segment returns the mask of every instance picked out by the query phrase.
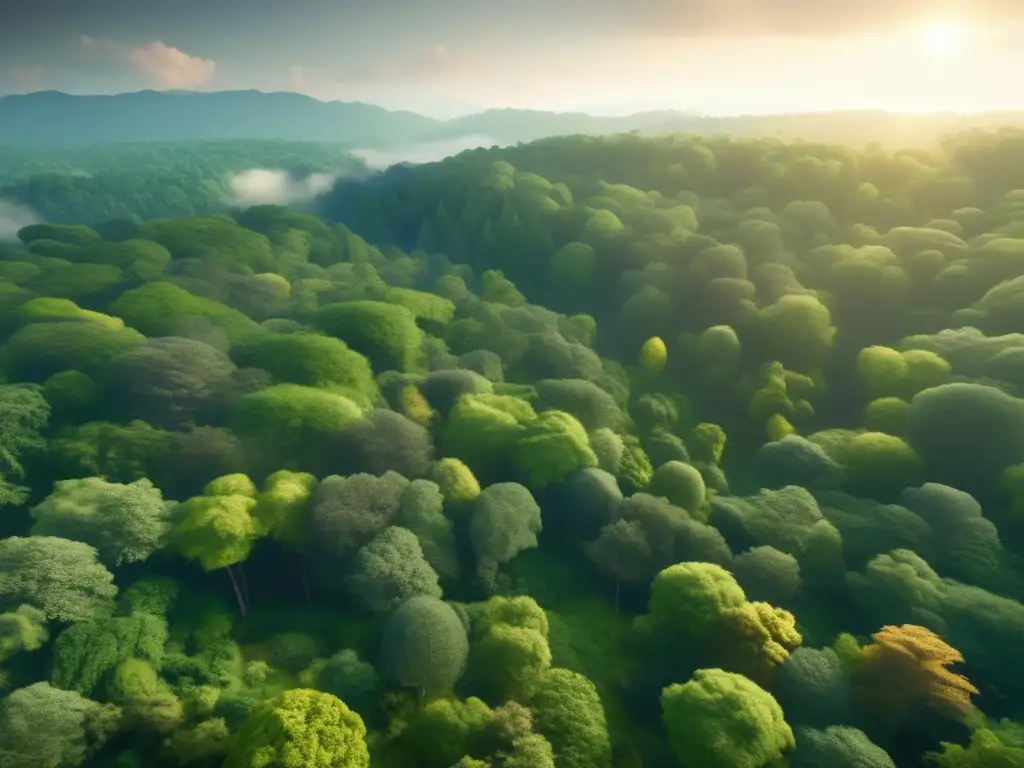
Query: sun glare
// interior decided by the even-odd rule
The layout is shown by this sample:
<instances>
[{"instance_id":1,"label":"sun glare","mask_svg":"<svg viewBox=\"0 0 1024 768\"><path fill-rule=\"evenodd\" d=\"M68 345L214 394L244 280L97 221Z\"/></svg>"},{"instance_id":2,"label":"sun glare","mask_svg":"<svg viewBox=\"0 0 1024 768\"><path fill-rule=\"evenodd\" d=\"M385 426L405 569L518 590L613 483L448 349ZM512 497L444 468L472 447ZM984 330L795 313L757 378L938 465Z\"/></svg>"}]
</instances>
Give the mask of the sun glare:
<instances>
[{"instance_id":1,"label":"sun glare","mask_svg":"<svg viewBox=\"0 0 1024 768\"><path fill-rule=\"evenodd\" d=\"M960 25L953 23L934 24L924 29L923 41L926 52L931 56L938 57L948 57L957 54L962 48L964 37L964 30Z\"/></svg>"}]
</instances>

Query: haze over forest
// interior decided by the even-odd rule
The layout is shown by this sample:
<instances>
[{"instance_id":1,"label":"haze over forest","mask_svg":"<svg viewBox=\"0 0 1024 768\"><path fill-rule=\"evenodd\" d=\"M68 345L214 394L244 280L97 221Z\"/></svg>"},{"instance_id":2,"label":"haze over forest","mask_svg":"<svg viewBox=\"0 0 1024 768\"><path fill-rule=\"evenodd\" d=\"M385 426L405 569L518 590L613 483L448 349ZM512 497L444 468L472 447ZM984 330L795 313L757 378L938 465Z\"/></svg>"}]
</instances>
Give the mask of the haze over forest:
<instances>
[{"instance_id":1,"label":"haze over forest","mask_svg":"<svg viewBox=\"0 0 1024 768\"><path fill-rule=\"evenodd\" d=\"M1024 89L1024 3L1020 0L438 0L178 0L0 0L0 768L1024 768Z\"/></svg>"}]
</instances>

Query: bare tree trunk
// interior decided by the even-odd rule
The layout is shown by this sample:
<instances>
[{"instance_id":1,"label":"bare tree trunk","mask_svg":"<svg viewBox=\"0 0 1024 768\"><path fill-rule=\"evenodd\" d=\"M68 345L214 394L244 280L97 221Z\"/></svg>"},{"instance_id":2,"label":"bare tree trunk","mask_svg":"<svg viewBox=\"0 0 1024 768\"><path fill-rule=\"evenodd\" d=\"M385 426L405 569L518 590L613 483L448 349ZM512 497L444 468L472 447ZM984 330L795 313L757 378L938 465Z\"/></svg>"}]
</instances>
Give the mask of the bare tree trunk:
<instances>
[{"instance_id":1,"label":"bare tree trunk","mask_svg":"<svg viewBox=\"0 0 1024 768\"><path fill-rule=\"evenodd\" d=\"M615 609L616 613L619 613L620 607L620 579L616 578L615 597Z\"/></svg>"},{"instance_id":2,"label":"bare tree trunk","mask_svg":"<svg viewBox=\"0 0 1024 768\"><path fill-rule=\"evenodd\" d=\"M248 585L244 567L244 563L239 563L238 566L239 569L242 592L247 606L251 604L251 603Z\"/></svg>"},{"instance_id":3,"label":"bare tree trunk","mask_svg":"<svg viewBox=\"0 0 1024 768\"><path fill-rule=\"evenodd\" d=\"M231 566L227 566L226 569L228 575L231 581L239 607L242 618L246 618L247 614L247 608L237 581L231 568Z\"/></svg>"}]
</instances>

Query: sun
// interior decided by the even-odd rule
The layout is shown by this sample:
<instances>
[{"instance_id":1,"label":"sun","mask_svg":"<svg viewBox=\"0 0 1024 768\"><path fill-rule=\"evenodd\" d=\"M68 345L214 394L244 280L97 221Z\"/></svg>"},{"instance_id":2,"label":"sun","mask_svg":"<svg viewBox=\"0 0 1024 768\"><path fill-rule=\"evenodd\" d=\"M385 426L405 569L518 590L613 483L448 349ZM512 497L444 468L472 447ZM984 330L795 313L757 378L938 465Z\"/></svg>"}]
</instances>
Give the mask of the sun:
<instances>
[{"instance_id":1,"label":"sun","mask_svg":"<svg viewBox=\"0 0 1024 768\"><path fill-rule=\"evenodd\" d=\"M964 28L955 23L941 23L926 27L923 33L923 41L926 52L931 56L943 58L955 55L961 50L964 40Z\"/></svg>"}]
</instances>

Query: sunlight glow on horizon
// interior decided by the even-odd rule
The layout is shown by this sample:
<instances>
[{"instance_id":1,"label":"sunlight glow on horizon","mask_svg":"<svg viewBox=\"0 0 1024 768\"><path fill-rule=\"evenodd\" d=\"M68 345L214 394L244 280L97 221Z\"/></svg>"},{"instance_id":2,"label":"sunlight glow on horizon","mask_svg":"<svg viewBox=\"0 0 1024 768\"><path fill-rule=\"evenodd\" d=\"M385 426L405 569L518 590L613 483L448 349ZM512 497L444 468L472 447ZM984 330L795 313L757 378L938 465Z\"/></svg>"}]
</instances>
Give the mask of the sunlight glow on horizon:
<instances>
[{"instance_id":1,"label":"sunlight glow on horizon","mask_svg":"<svg viewBox=\"0 0 1024 768\"><path fill-rule=\"evenodd\" d=\"M926 53L932 57L943 58L951 57L960 53L963 49L966 36L964 27L954 22L945 22L931 25L925 28L923 35L923 41Z\"/></svg>"}]
</instances>

